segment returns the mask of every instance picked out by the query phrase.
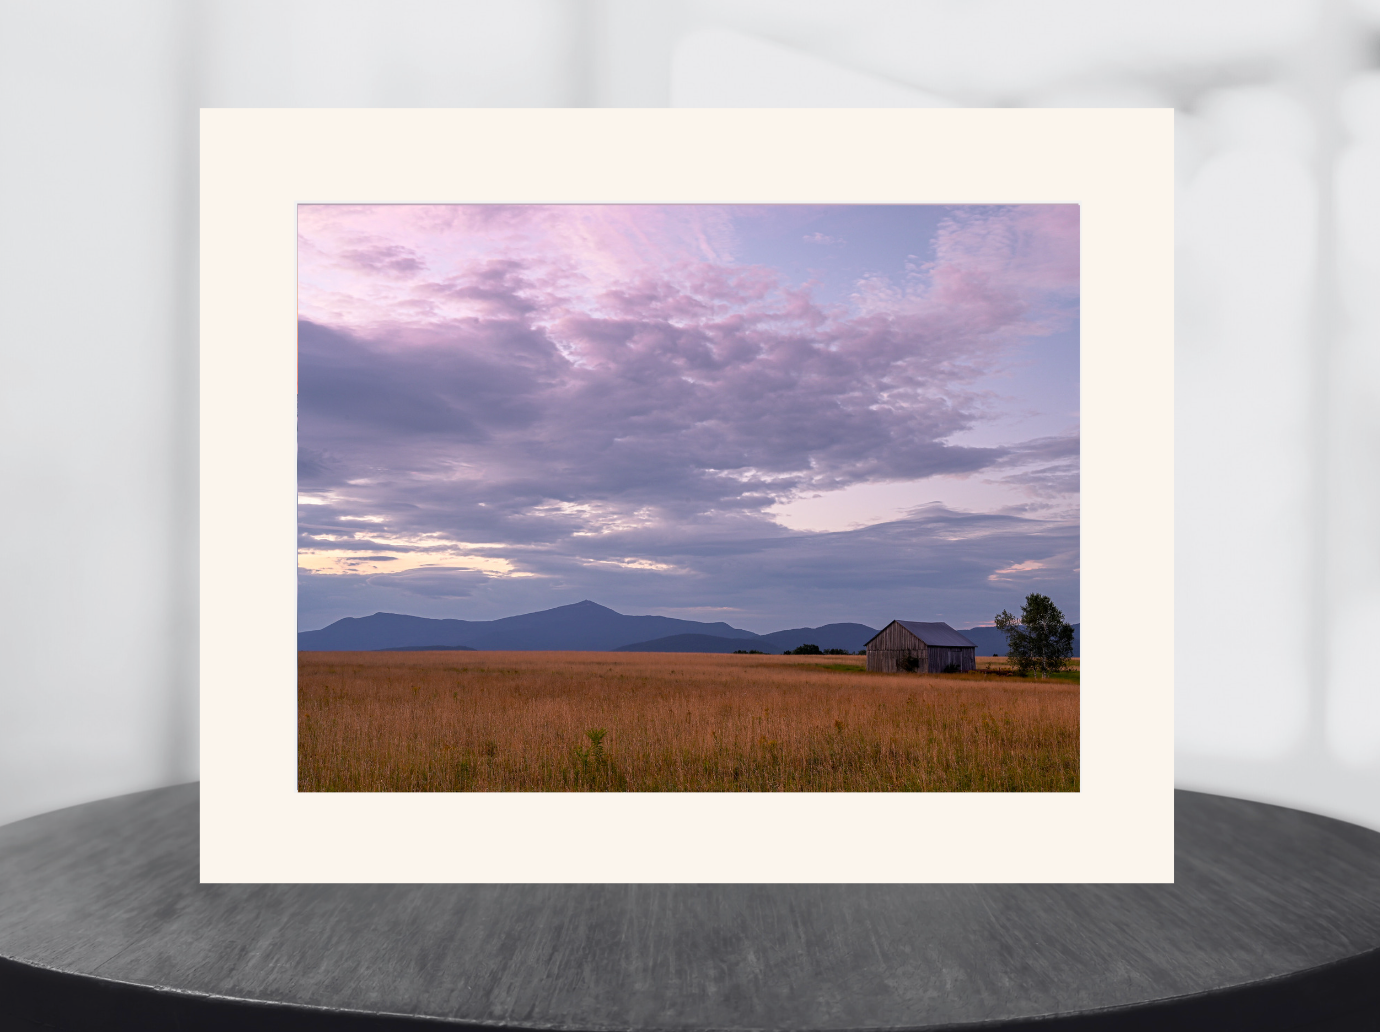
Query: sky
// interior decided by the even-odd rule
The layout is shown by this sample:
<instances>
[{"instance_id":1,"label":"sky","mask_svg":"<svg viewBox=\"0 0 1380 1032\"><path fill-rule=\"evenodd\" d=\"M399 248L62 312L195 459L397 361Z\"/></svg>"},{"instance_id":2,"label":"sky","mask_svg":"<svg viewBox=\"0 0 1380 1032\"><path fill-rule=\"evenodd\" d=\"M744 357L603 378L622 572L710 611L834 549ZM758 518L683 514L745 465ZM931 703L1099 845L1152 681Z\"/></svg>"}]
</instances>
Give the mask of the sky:
<instances>
[{"instance_id":1,"label":"sky","mask_svg":"<svg viewBox=\"0 0 1380 1032\"><path fill-rule=\"evenodd\" d=\"M1017 613L1028 592L1047 593L1074 623L1079 615L1078 206L304 205L299 208L299 629L380 611L483 621L590 599L621 612L724 622L758 632L836 622L943 621L960 628L989 624L1002 608Z\"/></svg>"}]
</instances>

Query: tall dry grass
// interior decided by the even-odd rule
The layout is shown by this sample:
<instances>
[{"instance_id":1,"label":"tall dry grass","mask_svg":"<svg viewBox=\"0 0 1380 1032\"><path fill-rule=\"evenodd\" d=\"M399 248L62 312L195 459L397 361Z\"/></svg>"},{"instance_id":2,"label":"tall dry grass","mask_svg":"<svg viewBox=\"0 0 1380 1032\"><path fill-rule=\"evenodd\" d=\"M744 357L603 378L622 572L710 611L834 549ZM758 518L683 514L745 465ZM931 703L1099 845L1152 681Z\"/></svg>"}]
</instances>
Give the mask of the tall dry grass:
<instances>
[{"instance_id":1,"label":"tall dry grass","mask_svg":"<svg viewBox=\"0 0 1380 1032\"><path fill-rule=\"evenodd\" d=\"M862 657L599 653L579 652L315 653L299 653L299 790L307 791L1077 791L1079 786L1079 690L1076 684L1020 680L983 673L937 676L866 673Z\"/></svg>"}]
</instances>

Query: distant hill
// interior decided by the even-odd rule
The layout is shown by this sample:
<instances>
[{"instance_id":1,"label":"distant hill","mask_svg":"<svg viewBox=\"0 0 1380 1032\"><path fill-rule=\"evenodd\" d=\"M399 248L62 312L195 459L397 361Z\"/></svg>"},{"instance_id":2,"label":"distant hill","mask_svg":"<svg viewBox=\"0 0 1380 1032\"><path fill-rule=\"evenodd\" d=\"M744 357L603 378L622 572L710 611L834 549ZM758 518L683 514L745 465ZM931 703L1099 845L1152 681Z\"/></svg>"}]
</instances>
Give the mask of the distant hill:
<instances>
[{"instance_id":1,"label":"distant hill","mask_svg":"<svg viewBox=\"0 0 1380 1032\"><path fill-rule=\"evenodd\" d=\"M708 623L657 616L627 616L587 600L572 605L490 621L435 619L385 613L359 618L343 618L322 629L298 633L298 646L300 651L371 651L427 646L463 646L478 650L546 650L607 651L629 643L686 633L708 634L728 638L758 638L756 634L720 622Z\"/></svg>"},{"instance_id":2,"label":"distant hill","mask_svg":"<svg viewBox=\"0 0 1380 1032\"><path fill-rule=\"evenodd\" d=\"M438 619L386 613L357 618L345 617L322 629L298 633L298 648L303 651L547 650L666 652L732 652L740 648L782 653L805 643L857 652L878 631L862 623L838 623L777 631L761 635L720 622L710 623L657 616L627 616L588 600L570 605L489 621ZM977 655L1006 654L1005 636L994 627L978 627L960 631L977 645ZM1079 655L1079 624L1075 624L1075 656Z\"/></svg>"},{"instance_id":3,"label":"distant hill","mask_svg":"<svg viewBox=\"0 0 1380 1032\"><path fill-rule=\"evenodd\" d=\"M839 648L854 652L863 648L867 641L877 633L877 629L858 623L835 623L813 628L801 628L772 632L761 637L777 652L790 650L802 644L816 644L822 649Z\"/></svg>"},{"instance_id":4,"label":"distant hill","mask_svg":"<svg viewBox=\"0 0 1380 1032\"><path fill-rule=\"evenodd\" d=\"M959 632L974 642L977 656L1006 655L1007 651L1006 639L1004 633L994 627L979 627L964 629ZM1080 624L1074 624L1074 647L1073 656L1080 657Z\"/></svg>"},{"instance_id":5,"label":"distant hill","mask_svg":"<svg viewBox=\"0 0 1380 1032\"><path fill-rule=\"evenodd\" d=\"M621 646L613 651L638 652L684 652L731 653L741 649L757 649L766 653L778 653L791 650L802 644L815 644L824 650L835 648L856 652L877 632L862 624L842 623L826 625L816 628L800 628L774 632L749 639L724 637L702 634L682 634Z\"/></svg>"},{"instance_id":6,"label":"distant hill","mask_svg":"<svg viewBox=\"0 0 1380 1032\"><path fill-rule=\"evenodd\" d=\"M458 645L420 645L418 646L397 646L388 648L373 650L375 651L477 651L470 646Z\"/></svg>"},{"instance_id":7,"label":"distant hill","mask_svg":"<svg viewBox=\"0 0 1380 1032\"><path fill-rule=\"evenodd\" d=\"M761 638L746 639L700 634L679 634L648 641L624 645L612 650L620 652L642 652L731 653L741 649L757 649L764 652L774 650Z\"/></svg>"}]
</instances>

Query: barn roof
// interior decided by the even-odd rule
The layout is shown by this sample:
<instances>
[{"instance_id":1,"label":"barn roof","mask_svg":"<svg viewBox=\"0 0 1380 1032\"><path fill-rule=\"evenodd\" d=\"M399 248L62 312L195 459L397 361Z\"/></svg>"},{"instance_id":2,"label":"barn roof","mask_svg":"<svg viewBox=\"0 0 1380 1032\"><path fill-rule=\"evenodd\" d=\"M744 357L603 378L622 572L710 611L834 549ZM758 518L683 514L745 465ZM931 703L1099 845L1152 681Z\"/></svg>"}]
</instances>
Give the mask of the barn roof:
<instances>
[{"instance_id":1,"label":"barn roof","mask_svg":"<svg viewBox=\"0 0 1380 1032\"><path fill-rule=\"evenodd\" d=\"M945 647L976 647L976 644L944 622L922 622L902 620L894 621L905 628L928 646Z\"/></svg>"}]
</instances>

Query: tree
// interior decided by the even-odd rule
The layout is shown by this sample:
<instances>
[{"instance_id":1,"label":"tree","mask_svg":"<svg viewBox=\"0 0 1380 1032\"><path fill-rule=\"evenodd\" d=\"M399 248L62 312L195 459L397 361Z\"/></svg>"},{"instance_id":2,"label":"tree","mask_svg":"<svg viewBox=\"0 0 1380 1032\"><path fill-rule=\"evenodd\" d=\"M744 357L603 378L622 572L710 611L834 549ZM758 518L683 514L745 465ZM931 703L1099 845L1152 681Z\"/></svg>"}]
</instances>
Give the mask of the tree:
<instances>
[{"instance_id":1,"label":"tree","mask_svg":"<svg viewBox=\"0 0 1380 1032\"><path fill-rule=\"evenodd\" d=\"M806 655L817 655L822 654L820 647L815 644L802 644L785 654Z\"/></svg>"},{"instance_id":2,"label":"tree","mask_svg":"<svg viewBox=\"0 0 1380 1032\"><path fill-rule=\"evenodd\" d=\"M1052 672L1065 669L1073 651L1074 628L1065 621L1062 613L1047 596L1034 593L1027 595L1019 620L1004 609L995 619L996 627L1006 635L1009 659L1016 665L1022 676L1036 671L1042 678Z\"/></svg>"}]
</instances>

